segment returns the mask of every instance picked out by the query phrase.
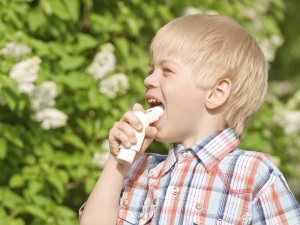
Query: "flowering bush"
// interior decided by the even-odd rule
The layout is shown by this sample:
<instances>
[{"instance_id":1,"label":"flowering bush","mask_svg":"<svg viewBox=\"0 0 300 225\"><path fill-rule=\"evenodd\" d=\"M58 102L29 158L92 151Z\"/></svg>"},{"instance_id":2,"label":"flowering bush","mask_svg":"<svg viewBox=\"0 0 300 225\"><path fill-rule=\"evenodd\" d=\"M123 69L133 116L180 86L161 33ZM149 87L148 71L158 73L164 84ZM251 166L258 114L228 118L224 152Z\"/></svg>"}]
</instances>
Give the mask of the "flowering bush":
<instances>
[{"instance_id":1,"label":"flowering bush","mask_svg":"<svg viewBox=\"0 0 300 225\"><path fill-rule=\"evenodd\" d=\"M283 40L277 23L283 19L284 9L282 0L254 1L243 0L236 2L215 0L198 3L194 1L153 1L133 0L126 3L122 1L114 1L76 0L68 1L50 0L38 0L14 1L0 0L0 17L0 64L0 172L0 216L2 224L21 225L55 224L59 225L78 224L77 210L86 199L96 181L108 155L107 141L109 129L135 102L143 103L144 87L143 82L148 70L149 59L148 48L154 33L165 23L173 18L184 14L201 13L225 14L236 18L254 34L262 46L269 61L273 60L276 48L280 46ZM299 93L290 99L297 98L298 103L288 103L289 107L279 100L278 95L273 93L254 124L249 127L245 147L265 151L275 159L280 159L279 164L292 180L299 179L289 168L294 167L296 161L286 159L297 154L297 146L285 132L299 132L299 124L291 124L289 128L286 127L291 117L298 117L299 107ZM150 151L166 152L167 148L163 144L153 143ZM283 115L283 109L290 110ZM280 120L276 116L284 116Z\"/></svg>"}]
</instances>

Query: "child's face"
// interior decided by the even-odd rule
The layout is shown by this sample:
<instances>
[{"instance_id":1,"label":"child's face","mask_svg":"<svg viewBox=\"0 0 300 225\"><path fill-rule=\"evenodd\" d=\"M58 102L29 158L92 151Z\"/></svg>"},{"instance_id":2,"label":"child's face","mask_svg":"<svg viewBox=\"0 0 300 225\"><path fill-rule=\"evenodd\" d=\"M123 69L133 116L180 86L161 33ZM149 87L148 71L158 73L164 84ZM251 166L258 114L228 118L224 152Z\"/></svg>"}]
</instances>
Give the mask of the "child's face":
<instances>
[{"instance_id":1,"label":"child's face","mask_svg":"<svg viewBox=\"0 0 300 225\"><path fill-rule=\"evenodd\" d=\"M146 99L150 108L161 103L165 108L165 112L161 119L153 124L158 130L156 138L159 141L173 143L175 142L182 143L186 148L192 145L206 134L207 129L205 129L206 123L205 119L207 114L207 111L205 105L205 100L208 92L197 87L196 82L196 77L192 72L189 65L185 63L177 57L171 56L163 52L156 53L158 54L153 54L153 58L151 64L149 76L144 81L146 88Z\"/></svg>"}]
</instances>

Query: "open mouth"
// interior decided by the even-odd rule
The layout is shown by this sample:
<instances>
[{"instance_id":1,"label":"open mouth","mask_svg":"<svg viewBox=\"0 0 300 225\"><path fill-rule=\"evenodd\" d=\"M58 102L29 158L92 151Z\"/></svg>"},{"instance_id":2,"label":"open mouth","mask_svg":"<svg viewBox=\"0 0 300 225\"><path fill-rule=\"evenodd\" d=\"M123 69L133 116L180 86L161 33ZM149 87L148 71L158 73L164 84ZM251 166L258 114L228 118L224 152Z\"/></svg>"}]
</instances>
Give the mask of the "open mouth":
<instances>
[{"instance_id":1,"label":"open mouth","mask_svg":"<svg viewBox=\"0 0 300 225\"><path fill-rule=\"evenodd\" d=\"M158 100L153 98L149 98L148 100L147 98L147 102L149 106L149 108L152 108L156 106L162 105L162 103Z\"/></svg>"}]
</instances>

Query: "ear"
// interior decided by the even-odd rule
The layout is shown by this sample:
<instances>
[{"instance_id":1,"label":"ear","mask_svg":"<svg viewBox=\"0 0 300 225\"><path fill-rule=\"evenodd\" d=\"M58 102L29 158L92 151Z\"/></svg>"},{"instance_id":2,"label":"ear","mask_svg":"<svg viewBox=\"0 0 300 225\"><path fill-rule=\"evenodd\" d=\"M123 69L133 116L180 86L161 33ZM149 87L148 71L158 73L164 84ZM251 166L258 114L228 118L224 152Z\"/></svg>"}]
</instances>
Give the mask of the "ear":
<instances>
[{"instance_id":1,"label":"ear","mask_svg":"<svg viewBox=\"0 0 300 225\"><path fill-rule=\"evenodd\" d=\"M221 80L211 89L210 89L206 98L206 107L211 110L215 109L221 106L226 102L230 95L232 83L231 82L229 79L226 78Z\"/></svg>"}]
</instances>

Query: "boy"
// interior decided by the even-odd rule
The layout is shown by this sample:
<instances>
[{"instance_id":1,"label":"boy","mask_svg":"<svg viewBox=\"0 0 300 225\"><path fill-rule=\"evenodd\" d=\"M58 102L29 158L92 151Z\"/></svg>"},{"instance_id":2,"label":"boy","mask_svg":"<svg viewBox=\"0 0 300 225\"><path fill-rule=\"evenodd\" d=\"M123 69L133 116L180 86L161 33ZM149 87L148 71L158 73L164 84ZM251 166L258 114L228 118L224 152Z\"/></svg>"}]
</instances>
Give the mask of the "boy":
<instances>
[{"instance_id":1,"label":"boy","mask_svg":"<svg viewBox=\"0 0 300 225\"><path fill-rule=\"evenodd\" d=\"M263 102L267 87L267 66L263 54L255 41L238 23L227 17L208 15L193 15L175 19L159 30L151 45L152 54L151 71L145 80L146 92L145 97L149 107L163 105L165 111L160 119L146 129L146 138L132 168L117 162L116 158L121 143L128 148L136 142L133 129L139 130L143 128L133 111L144 110L141 105L134 105L133 110L126 113L119 122L115 123L109 134L110 148L111 153L100 178L90 196L81 215L81 225L98 224L110 225L121 224L128 225L145 224L176 225L203 224L207 225L214 224L286 224L293 225L300 224L300 211L299 206L288 187L281 172L272 164L264 154L237 149L246 125L255 115ZM154 138L159 141L170 143L170 149L167 156L155 154L142 154Z\"/></svg>"}]
</instances>

